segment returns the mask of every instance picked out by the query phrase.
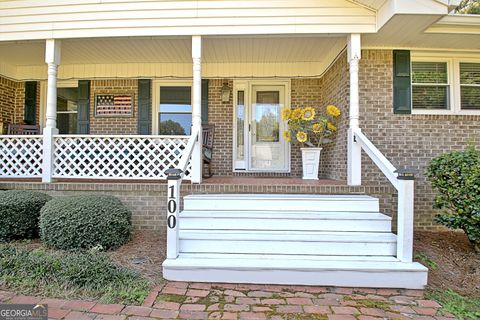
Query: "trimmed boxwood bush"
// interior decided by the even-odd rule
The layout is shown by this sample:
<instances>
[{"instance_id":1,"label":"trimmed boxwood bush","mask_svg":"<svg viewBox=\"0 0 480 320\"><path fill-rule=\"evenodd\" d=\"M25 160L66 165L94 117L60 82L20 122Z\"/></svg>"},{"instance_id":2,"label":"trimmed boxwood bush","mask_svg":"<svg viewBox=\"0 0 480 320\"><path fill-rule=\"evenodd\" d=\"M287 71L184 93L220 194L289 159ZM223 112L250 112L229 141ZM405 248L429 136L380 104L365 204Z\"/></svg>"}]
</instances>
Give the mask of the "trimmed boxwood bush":
<instances>
[{"instance_id":1,"label":"trimmed boxwood bush","mask_svg":"<svg viewBox=\"0 0 480 320\"><path fill-rule=\"evenodd\" d=\"M42 241L47 245L59 249L67 250L78 249L88 249L99 246L105 250L117 248L127 242L130 238L132 229L131 220L131 211L115 197L104 195L83 195L58 198L52 200L41 210L40 225L40 232Z\"/></svg>"},{"instance_id":2,"label":"trimmed boxwood bush","mask_svg":"<svg viewBox=\"0 0 480 320\"><path fill-rule=\"evenodd\" d=\"M19 190L0 191L0 242L23 239L30 239L36 237L38 234L38 223L41 209L51 198L49 195L39 192Z\"/></svg>"},{"instance_id":3,"label":"trimmed boxwood bush","mask_svg":"<svg viewBox=\"0 0 480 320\"><path fill-rule=\"evenodd\" d=\"M434 208L443 209L442 213L436 216L436 221L452 229L462 229L466 234L475 250L480 253L480 151L471 146L463 151L454 151L444 154L432 159L427 170L427 175L432 185L433 189L438 192L435 199Z\"/></svg>"}]
</instances>

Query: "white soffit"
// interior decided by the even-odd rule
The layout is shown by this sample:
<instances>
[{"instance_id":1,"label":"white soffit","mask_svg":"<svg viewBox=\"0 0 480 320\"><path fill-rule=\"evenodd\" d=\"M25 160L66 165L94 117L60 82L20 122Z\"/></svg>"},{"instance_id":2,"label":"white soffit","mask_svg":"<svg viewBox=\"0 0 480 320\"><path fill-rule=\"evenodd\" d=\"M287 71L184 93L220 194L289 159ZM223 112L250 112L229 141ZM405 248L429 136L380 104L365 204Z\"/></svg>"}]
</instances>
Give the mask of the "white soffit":
<instances>
[{"instance_id":1,"label":"white soffit","mask_svg":"<svg viewBox=\"0 0 480 320\"><path fill-rule=\"evenodd\" d=\"M479 34L469 33L471 34L428 33L424 32L438 21L438 16L434 15L396 15L381 28L377 34L368 34L362 36L362 46L368 48L418 48L431 49L454 50L480 50L480 38Z\"/></svg>"},{"instance_id":2,"label":"white soffit","mask_svg":"<svg viewBox=\"0 0 480 320\"><path fill-rule=\"evenodd\" d=\"M331 56L331 52L337 53L345 46L346 40L345 36L325 37L312 36L298 37L232 37L224 38L220 37L204 38L202 61L206 63L269 62L309 62L322 61ZM71 39L62 41L62 65L87 63L92 64L135 63L191 63L191 38L179 38L175 39L161 38L121 38L99 39ZM37 65L44 65L45 41L23 41L21 42L0 42L0 61L16 66Z\"/></svg>"}]
</instances>

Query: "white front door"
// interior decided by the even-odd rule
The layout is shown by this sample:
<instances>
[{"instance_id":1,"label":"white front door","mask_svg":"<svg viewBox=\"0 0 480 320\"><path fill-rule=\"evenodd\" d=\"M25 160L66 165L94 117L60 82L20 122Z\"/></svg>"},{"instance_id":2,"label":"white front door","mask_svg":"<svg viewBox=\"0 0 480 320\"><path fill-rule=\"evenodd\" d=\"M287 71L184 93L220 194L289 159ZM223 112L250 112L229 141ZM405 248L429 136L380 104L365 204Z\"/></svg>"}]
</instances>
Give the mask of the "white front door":
<instances>
[{"instance_id":1,"label":"white front door","mask_svg":"<svg viewBox=\"0 0 480 320\"><path fill-rule=\"evenodd\" d=\"M274 85L250 82L247 85L239 86L242 90L237 90L235 95L237 96L235 117L236 125L235 143L234 154L236 161L234 161L234 170L240 170L262 172L288 172L289 168L289 145L284 139L282 133L286 128L286 123L281 120L281 109L286 106L286 102L287 98L286 94L287 90L286 85Z\"/></svg>"}]
</instances>

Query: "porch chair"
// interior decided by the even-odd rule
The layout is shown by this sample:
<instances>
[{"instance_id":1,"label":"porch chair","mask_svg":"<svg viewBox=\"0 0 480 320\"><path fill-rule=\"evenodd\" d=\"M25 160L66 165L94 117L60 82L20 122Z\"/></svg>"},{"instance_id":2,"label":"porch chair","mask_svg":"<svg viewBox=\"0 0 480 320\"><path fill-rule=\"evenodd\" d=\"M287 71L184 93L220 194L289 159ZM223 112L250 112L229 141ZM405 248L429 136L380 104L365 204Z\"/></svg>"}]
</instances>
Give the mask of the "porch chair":
<instances>
[{"instance_id":1,"label":"porch chair","mask_svg":"<svg viewBox=\"0 0 480 320\"><path fill-rule=\"evenodd\" d=\"M7 130L7 134L10 135L36 135L40 134L40 129L38 126L34 125L14 124L8 124Z\"/></svg>"},{"instance_id":2,"label":"porch chair","mask_svg":"<svg viewBox=\"0 0 480 320\"><path fill-rule=\"evenodd\" d=\"M205 174L201 175L205 178L209 178L213 175L211 167L212 161L213 146L214 138L214 125L206 125L202 126L202 146L203 146L202 150L203 164L207 164L208 166L208 175Z\"/></svg>"}]
</instances>

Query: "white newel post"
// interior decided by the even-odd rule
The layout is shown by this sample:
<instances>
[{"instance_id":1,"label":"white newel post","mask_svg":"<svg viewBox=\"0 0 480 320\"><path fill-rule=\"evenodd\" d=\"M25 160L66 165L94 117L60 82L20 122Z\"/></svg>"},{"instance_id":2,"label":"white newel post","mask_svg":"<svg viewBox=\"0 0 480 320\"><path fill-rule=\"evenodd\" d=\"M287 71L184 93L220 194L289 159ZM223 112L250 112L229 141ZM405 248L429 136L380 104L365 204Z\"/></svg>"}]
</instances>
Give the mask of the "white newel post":
<instances>
[{"instance_id":1,"label":"white newel post","mask_svg":"<svg viewBox=\"0 0 480 320\"><path fill-rule=\"evenodd\" d=\"M361 39L360 34L352 34L348 36L348 57L350 77L350 97L349 120L347 155L347 182L349 186L361 185L361 145L355 141L354 132L360 130L359 125L359 62L361 58Z\"/></svg>"},{"instance_id":2,"label":"white newel post","mask_svg":"<svg viewBox=\"0 0 480 320\"><path fill-rule=\"evenodd\" d=\"M58 134L57 124L56 123L57 101L57 70L60 63L60 40L48 39L46 42L45 61L48 66L47 102L46 111L46 123L43 132L43 155L42 178L42 182L52 182L53 166L54 142L54 135Z\"/></svg>"},{"instance_id":3,"label":"white newel post","mask_svg":"<svg viewBox=\"0 0 480 320\"><path fill-rule=\"evenodd\" d=\"M192 36L192 49L193 71L193 83L192 88L193 94L192 117L192 132L198 131L199 133L192 155L192 164L191 183L201 183L203 163L202 154L202 132L201 103L202 99L201 94L202 89L201 66L201 55L202 51L201 36Z\"/></svg>"},{"instance_id":4,"label":"white newel post","mask_svg":"<svg viewBox=\"0 0 480 320\"><path fill-rule=\"evenodd\" d=\"M179 239L178 220L178 216L180 204L180 196L181 174L178 170L175 174L176 169L171 169L173 174L167 177L168 182L167 197L167 259L177 259L179 252Z\"/></svg>"},{"instance_id":5,"label":"white newel post","mask_svg":"<svg viewBox=\"0 0 480 320\"><path fill-rule=\"evenodd\" d=\"M398 180L398 210L397 233L397 259L403 262L412 262L413 256L413 230L414 208L414 180Z\"/></svg>"}]
</instances>

